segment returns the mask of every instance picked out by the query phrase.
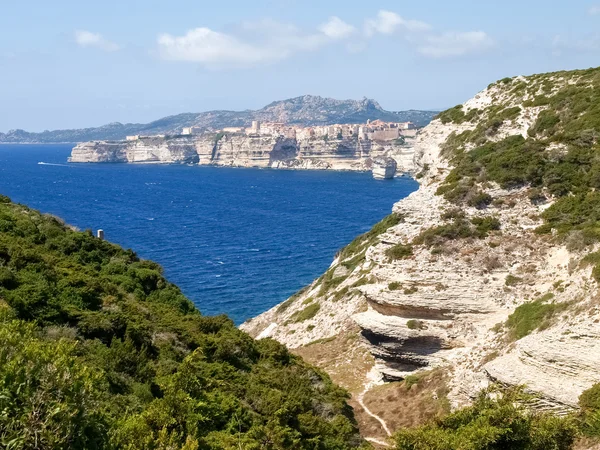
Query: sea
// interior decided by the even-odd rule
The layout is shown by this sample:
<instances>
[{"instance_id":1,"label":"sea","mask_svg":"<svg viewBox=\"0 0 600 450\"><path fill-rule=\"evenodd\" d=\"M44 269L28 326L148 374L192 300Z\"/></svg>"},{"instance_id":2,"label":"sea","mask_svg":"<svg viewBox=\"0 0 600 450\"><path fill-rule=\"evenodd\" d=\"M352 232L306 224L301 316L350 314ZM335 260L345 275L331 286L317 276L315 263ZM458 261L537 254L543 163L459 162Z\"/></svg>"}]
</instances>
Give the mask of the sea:
<instances>
[{"instance_id":1,"label":"sea","mask_svg":"<svg viewBox=\"0 0 600 450\"><path fill-rule=\"evenodd\" d=\"M132 249L141 257L161 264L168 279L179 286L187 297L206 315L227 314L238 324L269 309L318 277L327 269L337 251L391 212L392 205L417 189L417 183L409 177L399 177L393 180L374 180L370 173L319 171L306 171L151 164L68 164L67 159L73 145L0 145L0 194L7 195L14 201L57 216L81 229L103 229L107 240Z\"/></svg>"}]
</instances>

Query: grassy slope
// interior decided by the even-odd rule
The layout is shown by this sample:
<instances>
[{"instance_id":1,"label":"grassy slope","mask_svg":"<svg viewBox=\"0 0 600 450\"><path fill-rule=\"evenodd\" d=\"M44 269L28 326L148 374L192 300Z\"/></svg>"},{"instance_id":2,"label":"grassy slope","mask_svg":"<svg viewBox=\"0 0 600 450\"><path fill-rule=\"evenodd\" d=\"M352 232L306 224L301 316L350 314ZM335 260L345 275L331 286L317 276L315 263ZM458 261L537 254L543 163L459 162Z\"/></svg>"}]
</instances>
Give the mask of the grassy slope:
<instances>
[{"instance_id":1,"label":"grassy slope","mask_svg":"<svg viewBox=\"0 0 600 450\"><path fill-rule=\"evenodd\" d=\"M0 448L182 448L191 449L254 448L343 449L361 446L345 391L333 385L327 375L307 365L273 340L254 341L225 317L203 317L175 286L164 278L157 263L141 260L131 251L94 238L90 233L73 231L55 219L0 197Z\"/></svg>"}]
</instances>

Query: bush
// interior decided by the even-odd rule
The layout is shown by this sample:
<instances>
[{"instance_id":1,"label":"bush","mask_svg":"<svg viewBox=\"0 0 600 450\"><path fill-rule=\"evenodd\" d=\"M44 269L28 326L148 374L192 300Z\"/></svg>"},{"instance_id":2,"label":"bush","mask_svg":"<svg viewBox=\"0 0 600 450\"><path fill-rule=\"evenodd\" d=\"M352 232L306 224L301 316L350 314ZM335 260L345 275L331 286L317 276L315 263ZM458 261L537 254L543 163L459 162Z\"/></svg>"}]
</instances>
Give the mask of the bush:
<instances>
[{"instance_id":1,"label":"bush","mask_svg":"<svg viewBox=\"0 0 600 450\"><path fill-rule=\"evenodd\" d=\"M440 120L444 124L452 123L459 124L464 122L465 116L462 105L458 105L454 107L442 112L438 114L435 118Z\"/></svg>"},{"instance_id":2,"label":"bush","mask_svg":"<svg viewBox=\"0 0 600 450\"><path fill-rule=\"evenodd\" d=\"M405 386L407 390L409 390L420 381L420 378L416 375L409 375L405 377L403 381Z\"/></svg>"},{"instance_id":3,"label":"bush","mask_svg":"<svg viewBox=\"0 0 600 450\"><path fill-rule=\"evenodd\" d=\"M505 285L510 287L515 286L522 282L523 281L522 278L509 274L508 276L507 274L505 281Z\"/></svg>"},{"instance_id":4,"label":"bush","mask_svg":"<svg viewBox=\"0 0 600 450\"><path fill-rule=\"evenodd\" d=\"M479 192L474 195L468 200L468 205L474 207L478 209L485 209L488 205L492 203L493 198L488 194L483 192Z\"/></svg>"},{"instance_id":5,"label":"bush","mask_svg":"<svg viewBox=\"0 0 600 450\"><path fill-rule=\"evenodd\" d=\"M451 212L443 214L447 217L449 213L456 217L453 221L445 224L428 229L423 231L413 240L413 244L419 245L423 244L428 247L438 246L449 240L472 238L481 239L487 237L490 232L500 229L500 223L498 219L492 216L476 217L469 221L464 218L464 215L460 215L453 210Z\"/></svg>"},{"instance_id":6,"label":"bush","mask_svg":"<svg viewBox=\"0 0 600 450\"><path fill-rule=\"evenodd\" d=\"M362 262L364 261L364 254L367 248L375 244L379 236L384 233L390 228L403 222L404 218L398 214L394 213L387 216L381 221L375 225L371 230L356 238L347 246L340 251L337 255L342 262L352 257L351 264L346 267L352 270Z\"/></svg>"},{"instance_id":7,"label":"bush","mask_svg":"<svg viewBox=\"0 0 600 450\"><path fill-rule=\"evenodd\" d=\"M401 283L397 282L392 282L388 284L388 289L391 291L393 291L401 289L402 287Z\"/></svg>"},{"instance_id":8,"label":"bush","mask_svg":"<svg viewBox=\"0 0 600 450\"><path fill-rule=\"evenodd\" d=\"M407 328L411 329L412 330L421 330L426 328L426 326L421 321L413 319L411 319L407 321Z\"/></svg>"},{"instance_id":9,"label":"bush","mask_svg":"<svg viewBox=\"0 0 600 450\"><path fill-rule=\"evenodd\" d=\"M495 400L486 392L482 393L472 406L457 411L443 418L418 428L401 430L394 435L395 446L396 450L460 450L464 449L477 450L505 449L518 450L566 450L571 449L578 431L572 420L558 418L545 414L531 414L522 407L523 397L519 391L508 391Z\"/></svg>"},{"instance_id":10,"label":"bush","mask_svg":"<svg viewBox=\"0 0 600 450\"><path fill-rule=\"evenodd\" d=\"M305 308L292 314L290 321L294 323L299 323L311 319L316 316L320 309L320 303L312 303Z\"/></svg>"},{"instance_id":11,"label":"bush","mask_svg":"<svg viewBox=\"0 0 600 450\"><path fill-rule=\"evenodd\" d=\"M411 245L396 244L392 247L388 248L385 253L388 258L393 261L408 258L413 255L413 249Z\"/></svg>"},{"instance_id":12,"label":"bush","mask_svg":"<svg viewBox=\"0 0 600 450\"><path fill-rule=\"evenodd\" d=\"M506 323L509 333L509 337L514 340L520 339L528 335L535 330L547 328L551 319L557 314L565 310L569 304L561 303L547 303L554 295L550 293L536 300L519 306L509 317Z\"/></svg>"},{"instance_id":13,"label":"bush","mask_svg":"<svg viewBox=\"0 0 600 450\"><path fill-rule=\"evenodd\" d=\"M501 224L497 217L490 216L486 216L484 217L476 217L471 220L472 224L476 225L476 236L482 238L487 237L490 232L500 230Z\"/></svg>"},{"instance_id":14,"label":"bush","mask_svg":"<svg viewBox=\"0 0 600 450\"><path fill-rule=\"evenodd\" d=\"M0 412L0 426L2 443L8 446L18 444L20 448L102 448L108 444L105 427L108 419L100 409L100 391L97 385L103 383L100 374L81 364L75 356L75 343L62 340L55 342L45 342L35 337L35 325L16 320L0 324Z\"/></svg>"},{"instance_id":15,"label":"bush","mask_svg":"<svg viewBox=\"0 0 600 450\"><path fill-rule=\"evenodd\" d=\"M273 438L285 448L334 450L359 447L361 442L347 402L348 393L332 384L328 376L302 362L274 340L254 341L225 316L203 317L177 287L165 280L159 265L141 260L133 253L88 234L72 231L54 219L19 205L0 202L0 447L20 449L74 448L147 450L186 449L258 448ZM294 317L301 322L318 313L318 304L312 303Z\"/></svg>"},{"instance_id":16,"label":"bush","mask_svg":"<svg viewBox=\"0 0 600 450\"><path fill-rule=\"evenodd\" d=\"M600 437L600 382L582 393L579 398L579 404L581 408L579 416L580 428L585 435L597 438Z\"/></svg>"}]
</instances>

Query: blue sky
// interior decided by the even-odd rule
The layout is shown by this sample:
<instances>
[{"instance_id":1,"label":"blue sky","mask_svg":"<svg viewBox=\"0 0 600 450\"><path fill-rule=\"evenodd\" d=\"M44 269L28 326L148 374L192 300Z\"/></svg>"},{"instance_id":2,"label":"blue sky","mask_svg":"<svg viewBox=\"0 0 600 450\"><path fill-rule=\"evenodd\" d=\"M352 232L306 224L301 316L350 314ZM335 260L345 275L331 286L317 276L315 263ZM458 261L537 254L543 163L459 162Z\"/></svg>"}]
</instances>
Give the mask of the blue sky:
<instances>
[{"instance_id":1,"label":"blue sky","mask_svg":"<svg viewBox=\"0 0 600 450\"><path fill-rule=\"evenodd\" d=\"M444 1L260 0L160 0L3 0L0 6L0 131L18 128L36 131L47 129L96 126L111 122L145 122L171 114L219 109L254 109L276 100L307 94L344 98L373 97L389 110L445 108L465 101L492 81L508 76L600 65L600 2L521 0L486 1L464 0Z\"/></svg>"}]
</instances>

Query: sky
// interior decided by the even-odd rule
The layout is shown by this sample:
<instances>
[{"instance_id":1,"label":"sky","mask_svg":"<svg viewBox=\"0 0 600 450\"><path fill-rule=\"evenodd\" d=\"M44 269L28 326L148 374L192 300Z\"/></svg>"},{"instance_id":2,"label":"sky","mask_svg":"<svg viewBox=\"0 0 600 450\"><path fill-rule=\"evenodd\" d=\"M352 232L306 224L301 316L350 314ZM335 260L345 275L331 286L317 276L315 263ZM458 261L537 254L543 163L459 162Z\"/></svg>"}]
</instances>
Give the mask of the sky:
<instances>
[{"instance_id":1,"label":"sky","mask_svg":"<svg viewBox=\"0 0 600 450\"><path fill-rule=\"evenodd\" d=\"M0 0L0 133L19 128L31 131L98 126L111 122L144 123L172 114L220 109L259 109L270 102L308 94L344 99L374 98L387 110L447 108L466 101L490 83L503 77L559 70L600 66L600 1L496 0L413 1L397 0L219 0Z\"/></svg>"}]
</instances>

